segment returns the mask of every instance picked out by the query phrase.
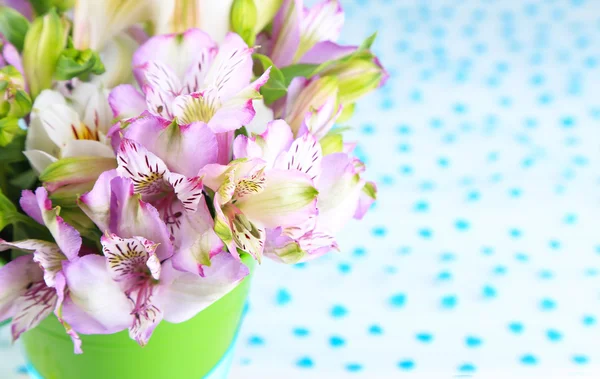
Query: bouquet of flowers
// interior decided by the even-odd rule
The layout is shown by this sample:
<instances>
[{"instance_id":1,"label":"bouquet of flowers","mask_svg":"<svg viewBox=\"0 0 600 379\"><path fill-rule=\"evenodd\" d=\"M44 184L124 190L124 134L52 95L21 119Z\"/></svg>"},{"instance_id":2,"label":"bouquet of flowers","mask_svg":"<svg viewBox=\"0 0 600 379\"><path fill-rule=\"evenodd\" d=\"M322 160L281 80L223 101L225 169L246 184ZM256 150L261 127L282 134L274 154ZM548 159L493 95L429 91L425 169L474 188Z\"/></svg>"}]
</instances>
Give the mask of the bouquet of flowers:
<instances>
[{"instance_id":1,"label":"bouquet of flowers","mask_svg":"<svg viewBox=\"0 0 600 379\"><path fill-rule=\"evenodd\" d=\"M0 270L0 321L10 320L14 340L49 316L56 317L74 343L76 353L82 353L80 334L111 334L128 329L130 337L144 346L161 320L177 324L190 319L234 288L250 272L241 257L261 261L264 256L289 265L318 257L336 248L335 234L349 219L362 217L376 197L376 186L361 177L365 165L352 155L354 144L343 141L344 128L336 126L350 119L357 99L382 85L388 75L370 49L374 35L359 46L341 46L335 42L345 19L338 0L324 0L308 10L301 0L75 0L6 0L0 10L0 255L6 263Z\"/></svg>"}]
</instances>

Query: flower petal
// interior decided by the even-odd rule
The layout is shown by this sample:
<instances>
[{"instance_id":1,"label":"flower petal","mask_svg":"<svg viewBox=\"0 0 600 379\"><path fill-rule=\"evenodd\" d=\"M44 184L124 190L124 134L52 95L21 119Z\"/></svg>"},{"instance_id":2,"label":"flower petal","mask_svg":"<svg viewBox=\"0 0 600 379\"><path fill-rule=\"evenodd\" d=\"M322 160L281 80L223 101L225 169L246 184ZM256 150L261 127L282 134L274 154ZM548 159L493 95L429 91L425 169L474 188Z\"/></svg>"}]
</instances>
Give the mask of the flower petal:
<instances>
[{"instance_id":1,"label":"flower petal","mask_svg":"<svg viewBox=\"0 0 600 379\"><path fill-rule=\"evenodd\" d=\"M51 287L55 287L55 278L58 272L62 270L62 262L67 259L56 244L47 241L30 239L30 240L15 241L11 243L0 240L0 251L12 248L33 252L33 261L37 263L42 268L44 275L44 280L47 286Z\"/></svg>"},{"instance_id":2,"label":"flower petal","mask_svg":"<svg viewBox=\"0 0 600 379\"><path fill-rule=\"evenodd\" d=\"M142 236L153 241L154 243L159 244L156 253L161 261L170 257L173 253L173 246L171 242L171 236L165 224L158 211L152 206L141 200L139 195L134 195L134 186L131 180L126 178L116 177L111 182L111 200L109 230L114 233L123 238L129 238L138 236Z\"/></svg>"},{"instance_id":3,"label":"flower petal","mask_svg":"<svg viewBox=\"0 0 600 379\"><path fill-rule=\"evenodd\" d=\"M153 305L151 304L146 306L142 309L134 313L134 321L132 325L129 329L129 336L137 342L142 347L147 344L154 330L162 320L163 316L162 311Z\"/></svg>"},{"instance_id":4,"label":"flower petal","mask_svg":"<svg viewBox=\"0 0 600 379\"><path fill-rule=\"evenodd\" d=\"M0 267L0 299L0 321L4 321L9 318L14 316L15 312L15 301L26 291L29 284L44 280L42 271L34 261L32 255L24 255L14 259L2 267ZM3 244L6 241L0 240Z\"/></svg>"},{"instance_id":5,"label":"flower petal","mask_svg":"<svg viewBox=\"0 0 600 379\"><path fill-rule=\"evenodd\" d=\"M105 135L112 124L112 113L107 99L108 93L102 85L83 82L79 82L68 97L71 102L71 106L81 117L81 121L91 129L97 133L99 131Z\"/></svg>"},{"instance_id":6,"label":"flower petal","mask_svg":"<svg viewBox=\"0 0 600 379\"><path fill-rule=\"evenodd\" d=\"M143 87L146 97L147 108L151 114L170 120L172 120L174 116L172 108L172 104L175 98L181 94L182 85L179 79L171 69L163 63L156 61L147 62L144 73L145 75L145 83Z\"/></svg>"},{"instance_id":7,"label":"flower petal","mask_svg":"<svg viewBox=\"0 0 600 379\"><path fill-rule=\"evenodd\" d=\"M132 318L130 314L132 305L118 285L111 277L108 270L105 257L93 254L85 256L74 262L64 264L64 271L69 293L63 304L63 317L65 321L81 334L113 334L130 326Z\"/></svg>"},{"instance_id":8,"label":"flower petal","mask_svg":"<svg viewBox=\"0 0 600 379\"><path fill-rule=\"evenodd\" d=\"M125 292L132 290L135 286L139 284L140 278L145 273L150 273L154 279L158 280L160 276L160 263L156 258L155 253L157 246L154 242L142 237L122 238L114 234L107 233L101 237L102 251L107 259L109 272L111 276L116 282L120 283Z\"/></svg>"},{"instance_id":9,"label":"flower petal","mask_svg":"<svg viewBox=\"0 0 600 379\"><path fill-rule=\"evenodd\" d=\"M321 64L333 60L337 60L354 52L357 50L357 46L343 46L331 41L323 41L317 43L300 58L298 63L303 64Z\"/></svg>"},{"instance_id":10,"label":"flower petal","mask_svg":"<svg viewBox=\"0 0 600 379\"><path fill-rule=\"evenodd\" d=\"M20 198L19 203L24 212L40 224L44 224L44 222L41 209L38 203L37 198L33 191L29 190L23 190Z\"/></svg>"},{"instance_id":11,"label":"flower petal","mask_svg":"<svg viewBox=\"0 0 600 379\"><path fill-rule=\"evenodd\" d=\"M253 64L251 56L253 49L249 48L239 35L233 33L228 33L224 41L219 47L219 51L207 74L205 81L205 88L214 88L218 89L219 96L222 101L226 101L248 85L252 77L252 68Z\"/></svg>"},{"instance_id":12,"label":"flower petal","mask_svg":"<svg viewBox=\"0 0 600 379\"><path fill-rule=\"evenodd\" d=\"M193 64L198 62L198 57L200 54L205 55L207 50L212 55L217 47L209 35L199 29L190 29L182 34L170 34L158 35L151 38L138 49L134 55L133 60L134 72L138 81L141 85L145 83L144 72L147 69L146 64L152 61L159 62L170 67L178 78L184 78L186 74Z\"/></svg>"},{"instance_id":13,"label":"flower petal","mask_svg":"<svg viewBox=\"0 0 600 379\"><path fill-rule=\"evenodd\" d=\"M336 40L339 36L342 27L344 23L344 14L339 0L325 0L308 10L304 15L302 22L302 29L299 47L294 57L294 61L296 62L317 43L323 41L328 41Z\"/></svg>"},{"instance_id":14,"label":"flower petal","mask_svg":"<svg viewBox=\"0 0 600 379\"><path fill-rule=\"evenodd\" d=\"M48 316L52 313L56 306L58 298L55 289L47 286L44 281L39 281L32 284L16 301L14 314L11 325L11 329L13 341L18 339L21 334L37 326Z\"/></svg>"},{"instance_id":15,"label":"flower petal","mask_svg":"<svg viewBox=\"0 0 600 379\"><path fill-rule=\"evenodd\" d=\"M125 137L136 141L161 158L170 170L188 177L194 177L198 175L199 170L208 164L217 162L218 152L217 136L203 123L194 123L182 126L166 123L157 118L149 116L139 119L131 124L126 130Z\"/></svg>"},{"instance_id":16,"label":"flower petal","mask_svg":"<svg viewBox=\"0 0 600 379\"><path fill-rule=\"evenodd\" d=\"M39 150L28 150L23 152L32 167L38 174L42 172L51 164L57 161L57 158L43 151Z\"/></svg>"},{"instance_id":17,"label":"flower petal","mask_svg":"<svg viewBox=\"0 0 600 379\"><path fill-rule=\"evenodd\" d=\"M284 67L293 63L294 56L299 47L301 38L301 28L303 13L302 1L294 0L284 0L282 5L273 22L273 30L272 34L276 39L271 52L270 56L274 64L278 67Z\"/></svg>"},{"instance_id":18,"label":"flower petal","mask_svg":"<svg viewBox=\"0 0 600 379\"><path fill-rule=\"evenodd\" d=\"M307 175L297 171L288 171L273 169L268 172L265 185L265 190L258 194L245 197L237 201L236 205L250 220L259 222L266 227L273 228L298 224L303 222L311 216L317 214L316 203L317 191L313 186L312 181Z\"/></svg>"},{"instance_id":19,"label":"flower petal","mask_svg":"<svg viewBox=\"0 0 600 379\"><path fill-rule=\"evenodd\" d=\"M167 180L172 187L177 197L182 203L185 209L190 212L195 212L198 208L199 203L203 200L202 192L203 186L201 177L187 178L185 176L173 173L168 173L165 179Z\"/></svg>"},{"instance_id":20,"label":"flower petal","mask_svg":"<svg viewBox=\"0 0 600 379\"><path fill-rule=\"evenodd\" d=\"M277 168L288 170L297 170L304 173L314 181L316 182L321 172L321 166L322 154L321 147L316 138L311 133L306 133L304 136L300 137L294 141L287 154L281 156L276 165Z\"/></svg>"},{"instance_id":21,"label":"flower petal","mask_svg":"<svg viewBox=\"0 0 600 379\"><path fill-rule=\"evenodd\" d=\"M209 260L223 250L223 243L211 227L201 234L190 234L176 254L172 258L173 267L181 271L186 271L194 274L203 275L203 267L211 264Z\"/></svg>"},{"instance_id":22,"label":"flower petal","mask_svg":"<svg viewBox=\"0 0 600 379\"><path fill-rule=\"evenodd\" d=\"M139 116L144 110L145 112L147 106L145 98L134 86L127 84L123 84L112 89L109 96L108 100L113 113L113 116L118 119L125 119Z\"/></svg>"},{"instance_id":23,"label":"flower petal","mask_svg":"<svg viewBox=\"0 0 600 379\"><path fill-rule=\"evenodd\" d=\"M62 158L72 157L91 156L110 158L114 158L115 154L110 146L98 141L90 140L69 140L64 146L62 150Z\"/></svg>"},{"instance_id":24,"label":"flower petal","mask_svg":"<svg viewBox=\"0 0 600 379\"><path fill-rule=\"evenodd\" d=\"M118 163L117 172L120 176L131 179L134 184L134 189L135 193L140 193L144 197L161 194L167 190L166 176L170 173L163 161L140 144L130 139L124 138L121 142L117 155L117 159Z\"/></svg>"},{"instance_id":25,"label":"flower petal","mask_svg":"<svg viewBox=\"0 0 600 379\"><path fill-rule=\"evenodd\" d=\"M240 261L236 259L228 253L222 252L212 258L210 266L204 268L204 277L194 274L175 270L169 262L164 263L163 280L158 297L165 316L165 320L175 323L179 323L188 320L236 287L241 280L249 274L248 268Z\"/></svg>"},{"instance_id":26,"label":"flower petal","mask_svg":"<svg viewBox=\"0 0 600 379\"><path fill-rule=\"evenodd\" d=\"M109 218L110 206L111 190L110 183L117 175L116 170L110 170L102 173L99 177L91 191L84 194L79 198L78 202L80 207L83 211L98 227L102 231L108 230L109 226Z\"/></svg>"},{"instance_id":27,"label":"flower petal","mask_svg":"<svg viewBox=\"0 0 600 379\"><path fill-rule=\"evenodd\" d=\"M74 139L78 139L80 130L82 132L81 122L77 113L73 109L66 105L60 104L53 104L44 109L39 112L39 118L42 123L45 130L49 137L57 146L61 148L66 145L67 142Z\"/></svg>"}]
</instances>

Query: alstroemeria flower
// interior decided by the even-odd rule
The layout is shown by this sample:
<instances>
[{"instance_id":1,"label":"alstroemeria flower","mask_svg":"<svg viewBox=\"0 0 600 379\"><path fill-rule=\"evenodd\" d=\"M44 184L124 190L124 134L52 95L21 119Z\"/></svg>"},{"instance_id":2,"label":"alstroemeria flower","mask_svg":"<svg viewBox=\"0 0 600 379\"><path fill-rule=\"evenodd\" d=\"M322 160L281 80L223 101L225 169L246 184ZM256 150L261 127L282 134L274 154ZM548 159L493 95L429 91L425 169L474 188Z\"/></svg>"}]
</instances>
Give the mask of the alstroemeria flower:
<instances>
[{"instance_id":1,"label":"alstroemeria flower","mask_svg":"<svg viewBox=\"0 0 600 379\"><path fill-rule=\"evenodd\" d=\"M302 0L285 0L275 17L270 39L266 44L265 52L272 60L277 67L283 67L297 63L318 64L344 56L356 50L356 46L340 46L334 42L339 37L344 20L344 15L339 0L325 0L309 9L305 8Z\"/></svg>"},{"instance_id":2,"label":"alstroemeria flower","mask_svg":"<svg viewBox=\"0 0 600 379\"><path fill-rule=\"evenodd\" d=\"M0 68L10 65L14 67L23 75L24 75L22 60L20 55L17 49L11 44L0 34Z\"/></svg>"},{"instance_id":3,"label":"alstroemeria flower","mask_svg":"<svg viewBox=\"0 0 600 379\"><path fill-rule=\"evenodd\" d=\"M116 172L106 172L99 180L93 191L83 196L81 200L82 208L106 234L102 239L103 252L106 259L91 254L65 266L65 275L70 291L63 304L65 320L81 333L111 333L128 328L131 336L141 345L146 344L157 324L163 319L174 322L184 321L232 289L248 273L247 269L228 254L221 251L214 254L200 273L178 271L173 266L173 259L179 254L185 254L189 252L175 251L168 228L155 208L141 199L142 195L135 193L135 184L131 179L116 176ZM173 299L182 296L194 301L172 304ZM189 287L179 281L183 278L197 284L197 288Z\"/></svg>"},{"instance_id":4,"label":"alstroemeria flower","mask_svg":"<svg viewBox=\"0 0 600 379\"><path fill-rule=\"evenodd\" d=\"M313 187L311 177L306 173L294 170L267 167L266 162L260 159L240 159L232 162L228 165L209 165L201 171L206 186L215 191L214 204L216 212L215 231L228 247L231 254L237 255L237 248L249 253L260 261L263 252L265 239L265 229L290 226L300 223L316 214L315 201L318 191Z\"/></svg>"},{"instance_id":5,"label":"alstroemeria flower","mask_svg":"<svg viewBox=\"0 0 600 379\"><path fill-rule=\"evenodd\" d=\"M325 77L309 79L301 77L296 77L292 81L288 89L288 94L275 105L275 117L285 119L288 123L295 135L301 134L307 131L314 135L318 139L323 138L333 126L342 111L342 107L339 101L338 90L338 83L336 77Z\"/></svg>"},{"instance_id":6,"label":"alstroemeria flower","mask_svg":"<svg viewBox=\"0 0 600 379\"><path fill-rule=\"evenodd\" d=\"M115 117L124 118L137 116L146 109L152 114L170 121L175 119L182 125L200 121L205 123L216 133L229 132L249 123L255 115L252 100L261 98L258 90L268 79L268 72L252 83L252 51L237 34L228 34L224 42L218 47L207 34L197 29L191 29L180 35L173 34L153 37L138 49L134 56L134 72L139 83L143 90L143 95L131 86L120 86L111 91L110 100Z\"/></svg>"},{"instance_id":7,"label":"alstroemeria flower","mask_svg":"<svg viewBox=\"0 0 600 379\"><path fill-rule=\"evenodd\" d=\"M198 28L209 34L215 41L220 42L224 40L229 29L230 12L232 6L233 0L223 0L216 2L213 0L172 0L168 1L160 0L153 0L153 18L156 34L178 33L182 33L191 28Z\"/></svg>"},{"instance_id":8,"label":"alstroemeria flower","mask_svg":"<svg viewBox=\"0 0 600 379\"><path fill-rule=\"evenodd\" d=\"M92 156L114 158L114 154L106 135L111 125L112 114L107 99L107 93L102 87L87 83L79 83L67 97L55 90L44 90L35 100L28 131L24 153L34 169L38 172L42 172L47 166L61 158L81 156Z\"/></svg>"},{"instance_id":9,"label":"alstroemeria flower","mask_svg":"<svg viewBox=\"0 0 600 379\"><path fill-rule=\"evenodd\" d=\"M74 47L80 50L91 49L98 51L103 49L108 41L131 26L141 22L148 21L151 16L149 0L106 0L102 1L90 0L77 0L74 7L73 34L73 41Z\"/></svg>"},{"instance_id":10,"label":"alstroemeria flower","mask_svg":"<svg viewBox=\"0 0 600 379\"><path fill-rule=\"evenodd\" d=\"M62 262L77 261L82 242L79 233L59 216L59 208L53 208L45 189L41 187L34 193L30 191L24 191L21 200L21 206L32 218L48 228L56 243L39 240L25 240L13 242L8 242L0 239L0 251L11 249L17 249L30 252L34 254L19 257L0 269L0 287L2 291L0 295L0 321L12 317L12 335L15 340L23 333L33 328L54 311L74 341L76 354L81 352L79 337L61 317L62 300L65 291Z\"/></svg>"},{"instance_id":11,"label":"alstroemeria flower","mask_svg":"<svg viewBox=\"0 0 600 379\"><path fill-rule=\"evenodd\" d=\"M359 175L364 171L364 166L361 162L345 153L335 153L322 156L321 148L315 136L306 132L295 140L289 126L283 120L277 120L270 123L263 134L251 137L239 136L234 143L234 158L264 159L267 167L284 168L306 174L311 178L318 192L316 205L318 212L292 225L271 228L266 231L267 237L264 255L288 263L294 263L300 260L317 257L337 247L334 236L352 216L362 217L370 204L367 199L360 199L366 183ZM374 188L369 184L370 194L374 197Z\"/></svg>"}]
</instances>

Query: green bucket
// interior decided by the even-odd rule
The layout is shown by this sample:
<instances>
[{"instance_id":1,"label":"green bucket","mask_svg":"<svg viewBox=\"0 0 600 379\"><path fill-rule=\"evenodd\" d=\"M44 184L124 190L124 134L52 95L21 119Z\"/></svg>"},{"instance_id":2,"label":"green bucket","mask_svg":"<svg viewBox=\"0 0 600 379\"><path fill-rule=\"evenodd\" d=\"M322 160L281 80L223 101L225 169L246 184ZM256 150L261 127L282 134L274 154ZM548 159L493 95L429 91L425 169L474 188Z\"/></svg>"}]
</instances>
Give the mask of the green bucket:
<instances>
[{"instance_id":1,"label":"green bucket","mask_svg":"<svg viewBox=\"0 0 600 379\"><path fill-rule=\"evenodd\" d=\"M244 311L250 283L250 275L232 291L188 321L177 325L163 322L156 328L148 345L142 348L134 341L130 339L127 331L111 335L81 335L84 353L76 356L73 352L73 345L71 340L55 317L49 317L36 328L25 333L22 337L26 358L32 371L44 379L203 379L213 372L233 346ZM245 257L244 262L252 271L253 261Z\"/></svg>"}]
</instances>

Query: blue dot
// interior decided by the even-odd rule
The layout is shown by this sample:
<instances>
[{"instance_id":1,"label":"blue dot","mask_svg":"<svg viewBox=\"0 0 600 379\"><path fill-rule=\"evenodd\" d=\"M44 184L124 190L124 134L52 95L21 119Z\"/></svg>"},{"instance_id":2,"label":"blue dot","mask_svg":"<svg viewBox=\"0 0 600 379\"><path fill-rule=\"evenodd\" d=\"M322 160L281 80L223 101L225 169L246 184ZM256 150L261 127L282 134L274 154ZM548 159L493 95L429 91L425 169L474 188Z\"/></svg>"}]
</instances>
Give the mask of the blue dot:
<instances>
[{"instance_id":1,"label":"blue dot","mask_svg":"<svg viewBox=\"0 0 600 379\"><path fill-rule=\"evenodd\" d=\"M411 175L413 172L413 168L409 165L402 165L399 170L402 175Z\"/></svg>"},{"instance_id":2,"label":"blue dot","mask_svg":"<svg viewBox=\"0 0 600 379\"><path fill-rule=\"evenodd\" d=\"M398 363L398 367L403 370L412 370L415 366L415 364L413 360L407 359L405 360L403 360Z\"/></svg>"},{"instance_id":3,"label":"blue dot","mask_svg":"<svg viewBox=\"0 0 600 379\"><path fill-rule=\"evenodd\" d=\"M251 336L248 340L248 344L251 346L260 346L264 345L265 342L263 338L259 336L255 335L253 336Z\"/></svg>"},{"instance_id":4,"label":"blue dot","mask_svg":"<svg viewBox=\"0 0 600 379\"><path fill-rule=\"evenodd\" d=\"M452 279L452 275L451 272L447 271L440 271L442 272L438 273L437 278L438 280L443 281L451 280Z\"/></svg>"},{"instance_id":5,"label":"blue dot","mask_svg":"<svg viewBox=\"0 0 600 379\"><path fill-rule=\"evenodd\" d=\"M472 373L476 371L476 367L473 364L469 363L464 363L458 367L458 371L466 373Z\"/></svg>"},{"instance_id":6,"label":"blue dot","mask_svg":"<svg viewBox=\"0 0 600 379\"><path fill-rule=\"evenodd\" d=\"M549 298L545 298L541 300L539 305L541 309L542 310L547 311L554 310L556 307L556 302L553 300Z\"/></svg>"},{"instance_id":7,"label":"blue dot","mask_svg":"<svg viewBox=\"0 0 600 379\"><path fill-rule=\"evenodd\" d=\"M411 151L411 146L409 144L405 143L401 143L398 147L398 151L402 153L406 153Z\"/></svg>"},{"instance_id":8,"label":"blue dot","mask_svg":"<svg viewBox=\"0 0 600 379\"><path fill-rule=\"evenodd\" d=\"M529 256L527 254L520 252L519 252L515 254L515 259L521 262L525 262L529 261Z\"/></svg>"},{"instance_id":9,"label":"blue dot","mask_svg":"<svg viewBox=\"0 0 600 379\"><path fill-rule=\"evenodd\" d=\"M433 341L433 335L429 333L425 332L421 332L423 333L417 333L415 337L416 337L417 340L423 343L429 343Z\"/></svg>"},{"instance_id":10,"label":"blue dot","mask_svg":"<svg viewBox=\"0 0 600 379\"><path fill-rule=\"evenodd\" d=\"M489 285L485 285L482 289L482 293L483 297L488 298L488 299L493 298L497 296L497 290L493 287Z\"/></svg>"},{"instance_id":11,"label":"blue dot","mask_svg":"<svg viewBox=\"0 0 600 379\"><path fill-rule=\"evenodd\" d=\"M301 338L303 337L307 337L310 333L311 332L307 329L303 327L297 327L293 329L293 332L294 336Z\"/></svg>"},{"instance_id":12,"label":"blue dot","mask_svg":"<svg viewBox=\"0 0 600 379\"><path fill-rule=\"evenodd\" d=\"M345 367L347 371L352 372L358 372L362 370L363 368L363 366L361 364L357 363L347 363Z\"/></svg>"},{"instance_id":13,"label":"blue dot","mask_svg":"<svg viewBox=\"0 0 600 379\"><path fill-rule=\"evenodd\" d=\"M457 114L462 114L467 112L467 107L466 105L461 103L458 103L454 105L454 112L459 113Z\"/></svg>"},{"instance_id":14,"label":"blue dot","mask_svg":"<svg viewBox=\"0 0 600 379\"><path fill-rule=\"evenodd\" d=\"M589 361L588 357L584 355L574 355L572 358L573 363L581 365L587 364Z\"/></svg>"},{"instance_id":15,"label":"blue dot","mask_svg":"<svg viewBox=\"0 0 600 379\"><path fill-rule=\"evenodd\" d=\"M406 302L406 295L403 293L399 293L390 297L389 301L390 305L396 308L400 308L404 306Z\"/></svg>"},{"instance_id":16,"label":"blue dot","mask_svg":"<svg viewBox=\"0 0 600 379\"><path fill-rule=\"evenodd\" d=\"M516 239L521 237L522 236L522 232L521 230L516 228L513 228L509 230L509 233L511 237Z\"/></svg>"},{"instance_id":17,"label":"blue dot","mask_svg":"<svg viewBox=\"0 0 600 379\"><path fill-rule=\"evenodd\" d=\"M390 98L386 98L381 102L381 106L382 110L389 110L393 108L394 104L393 100Z\"/></svg>"},{"instance_id":18,"label":"blue dot","mask_svg":"<svg viewBox=\"0 0 600 379\"><path fill-rule=\"evenodd\" d=\"M470 223L466 220L462 219L458 219L455 223L455 227L460 231L465 231L469 229L470 225Z\"/></svg>"},{"instance_id":19,"label":"blue dot","mask_svg":"<svg viewBox=\"0 0 600 379\"><path fill-rule=\"evenodd\" d=\"M523 324L519 322L513 322L509 323L508 327L511 332L515 334L520 334L523 332L524 328Z\"/></svg>"},{"instance_id":20,"label":"blue dot","mask_svg":"<svg viewBox=\"0 0 600 379\"><path fill-rule=\"evenodd\" d=\"M372 234L376 237L384 237L387 233L387 231L385 227L381 226L377 226L372 229Z\"/></svg>"},{"instance_id":21,"label":"blue dot","mask_svg":"<svg viewBox=\"0 0 600 379\"><path fill-rule=\"evenodd\" d=\"M507 271L507 269L505 266L499 265L495 267L494 266L493 272L494 274L499 275L505 275Z\"/></svg>"},{"instance_id":22,"label":"blue dot","mask_svg":"<svg viewBox=\"0 0 600 379\"><path fill-rule=\"evenodd\" d=\"M567 116L568 117L563 117L561 120L561 124L563 128L572 128L575 124L575 120L573 117Z\"/></svg>"},{"instance_id":23,"label":"blue dot","mask_svg":"<svg viewBox=\"0 0 600 379\"><path fill-rule=\"evenodd\" d=\"M544 269L546 270L541 270L538 275L542 279L551 279L554 277L554 273L550 270Z\"/></svg>"},{"instance_id":24,"label":"blue dot","mask_svg":"<svg viewBox=\"0 0 600 379\"><path fill-rule=\"evenodd\" d=\"M456 260L456 257L454 253L448 252L446 252L441 254L440 259L443 262L452 262Z\"/></svg>"},{"instance_id":25,"label":"blue dot","mask_svg":"<svg viewBox=\"0 0 600 379\"><path fill-rule=\"evenodd\" d=\"M431 181L426 181L428 180L424 181L420 184L421 191L430 191L434 189L435 189L435 183Z\"/></svg>"},{"instance_id":26,"label":"blue dot","mask_svg":"<svg viewBox=\"0 0 600 379\"><path fill-rule=\"evenodd\" d=\"M336 336L331 336L329 340L330 345L334 348L338 348L343 346L345 345L345 341L342 337Z\"/></svg>"},{"instance_id":27,"label":"blue dot","mask_svg":"<svg viewBox=\"0 0 600 379\"><path fill-rule=\"evenodd\" d=\"M438 129L442 127L443 125L443 124L442 120L438 118L435 118L430 121L430 126L435 129Z\"/></svg>"},{"instance_id":28,"label":"blue dot","mask_svg":"<svg viewBox=\"0 0 600 379\"><path fill-rule=\"evenodd\" d=\"M315 365L314 364L313 360L309 357L301 357L296 363L297 366L301 368L311 368Z\"/></svg>"},{"instance_id":29,"label":"blue dot","mask_svg":"<svg viewBox=\"0 0 600 379\"><path fill-rule=\"evenodd\" d=\"M522 193L522 190L519 188L511 188L509 191L509 193L510 197L514 198L518 198L521 197Z\"/></svg>"},{"instance_id":30,"label":"blue dot","mask_svg":"<svg viewBox=\"0 0 600 379\"><path fill-rule=\"evenodd\" d=\"M369 334L374 335L381 335L383 334L383 330L382 327L376 324L374 324L370 326L368 330Z\"/></svg>"},{"instance_id":31,"label":"blue dot","mask_svg":"<svg viewBox=\"0 0 600 379\"><path fill-rule=\"evenodd\" d=\"M560 241L556 240L552 240L548 242L550 243L549 244L550 248L555 250L560 249L561 245Z\"/></svg>"},{"instance_id":32,"label":"blue dot","mask_svg":"<svg viewBox=\"0 0 600 379\"><path fill-rule=\"evenodd\" d=\"M521 363L525 365L536 365L538 361L536 357L531 354L524 354L520 359Z\"/></svg>"},{"instance_id":33,"label":"blue dot","mask_svg":"<svg viewBox=\"0 0 600 379\"><path fill-rule=\"evenodd\" d=\"M570 225L575 224L577 221L577 215L572 213L567 213L569 214L566 214L563 220L564 223Z\"/></svg>"},{"instance_id":34,"label":"blue dot","mask_svg":"<svg viewBox=\"0 0 600 379\"><path fill-rule=\"evenodd\" d=\"M458 301L456 296L454 295L446 295L441 298L440 303L441 307L447 309L452 309L456 306Z\"/></svg>"},{"instance_id":35,"label":"blue dot","mask_svg":"<svg viewBox=\"0 0 600 379\"><path fill-rule=\"evenodd\" d=\"M291 295L288 291L287 289L282 288L278 290L276 297L276 301L277 305L282 306L286 305L287 304L291 301Z\"/></svg>"},{"instance_id":36,"label":"blue dot","mask_svg":"<svg viewBox=\"0 0 600 379\"><path fill-rule=\"evenodd\" d=\"M476 201L480 199L481 197L481 196L480 192L476 190L471 190L467 195L467 200L470 201Z\"/></svg>"},{"instance_id":37,"label":"blue dot","mask_svg":"<svg viewBox=\"0 0 600 379\"><path fill-rule=\"evenodd\" d=\"M421 200L419 201L417 201L414 206L414 211L417 212L427 212L429 209L429 205L427 201Z\"/></svg>"},{"instance_id":38,"label":"blue dot","mask_svg":"<svg viewBox=\"0 0 600 379\"><path fill-rule=\"evenodd\" d=\"M363 247L358 247L354 249L353 254L356 257L362 257L366 255L366 249Z\"/></svg>"},{"instance_id":39,"label":"blue dot","mask_svg":"<svg viewBox=\"0 0 600 379\"><path fill-rule=\"evenodd\" d=\"M408 255L410 254L412 249L411 248L410 246L401 246L398 250L398 254L403 255Z\"/></svg>"},{"instance_id":40,"label":"blue dot","mask_svg":"<svg viewBox=\"0 0 600 379\"><path fill-rule=\"evenodd\" d=\"M305 262L300 262L302 263L297 263L293 265L293 267L299 269L303 269L307 267L307 263Z\"/></svg>"},{"instance_id":41,"label":"blue dot","mask_svg":"<svg viewBox=\"0 0 600 379\"><path fill-rule=\"evenodd\" d=\"M494 253L494 249L493 248L488 246L485 246L481 248L482 255L483 254L488 256L493 254Z\"/></svg>"},{"instance_id":42,"label":"blue dot","mask_svg":"<svg viewBox=\"0 0 600 379\"><path fill-rule=\"evenodd\" d=\"M590 315L585 315L582 320L582 323L586 326L591 326L596 324L596 319L594 316Z\"/></svg>"},{"instance_id":43,"label":"blue dot","mask_svg":"<svg viewBox=\"0 0 600 379\"><path fill-rule=\"evenodd\" d=\"M561 334L558 330L552 329L550 329L546 331L546 335L549 340L553 342L557 342L561 340L562 338L562 332Z\"/></svg>"},{"instance_id":44,"label":"blue dot","mask_svg":"<svg viewBox=\"0 0 600 379\"><path fill-rule=\"evenodd\" d=\"M361 131L364 134L371 135L375 133L375 126L371 124L366 124L362 126Z\"/></svg>"},{"instance_id":45,"label":"blue dot","mask_svg":"<svg viewBox=\"0 0 600 379\"><path fill-rule=\"evenodd\" d=\"M17 368L17 373L20 374L24 374L22 375L28 374L28 370L26 366L25 366L22 365Z\"/></svg>"},{"instance_id":46,"label":"blue dot","mask_svg":"<svg viewBox=\"0 0 600 379\"><path fill-rule=\"evenodd\" d=\"M348 311L344 306L340 305L334 305L331 310L330 313L332 317L337 318L341 318L347 315Z\"/></svg>"},{"instance_id":47,"label":"blue dot","mask_svg":"<svg viewBox=\"0 0 600 379\"><path fill-rule=\"evenodd\" d=\"M402 135L410 135L412 132L410 126L404 124L397 126L397 132Z\"/></svg>"},{"instance_id":48,"label":"blue dot","mask_svg":"<svg viewBox=\"0 0 600 379\"><path fill-rule=\"evenodd\" d=\"M418 232L421 237L425 239L431 239L433 235L433 231L431 229L427 228L422 228Z\"/></svg>"},{"instance_id":49,"label":"blue dot","mask_svg":"<svg viewBox=\"0 0 600 379\"><path fill-rule=\"evenodd\" d=\"M342 274L346 274L350 273L351 269L351 265L348 263L339 263L338 265L338 269Z\"/></svg>"},{"instance_id":50,"label":"blue dot","mask_svg":"<svg viewBox=\"0 0 600 379\"><path fill-rule=\"evenodd\" d=\"M447 168L450 164L450 162L448 158L446 157L440 157L437 162L439 166L443 168Z\"/></svg>"},{"instance_id":51,"label":"blue dot","mask_svg":"<svg viewBox=\"0 0 600 379\"><path fill-rule=\"evenodd\" d=\"M553 98L554 97L550 94L547 93L540 95L538 99L538 102L543 105L546 105L552 102Z\"/></svg>"},{"instance_id":52,"label":"blue dot","mask_svg":"<svg viewBox=\"0 0 600 379\"><path fill-rule=\"evenodd\" d=\"M471 348L475 348L480 346L483 342L481 339L481 338L474 336L467 336L465 339L465 343L467 347Z\"/></svg>"},{"instance_id":53,"label":"blue dot","mask_svg":"<svg viewBox=\"0 0 600 379\"><path fill-rule=\"evenodd\" d=\"M414 102L420 102L423 100L423 96L421 91L417 89L416 89L412 91L410 95L410 99Z\"/></svg>"}]
</instances>

